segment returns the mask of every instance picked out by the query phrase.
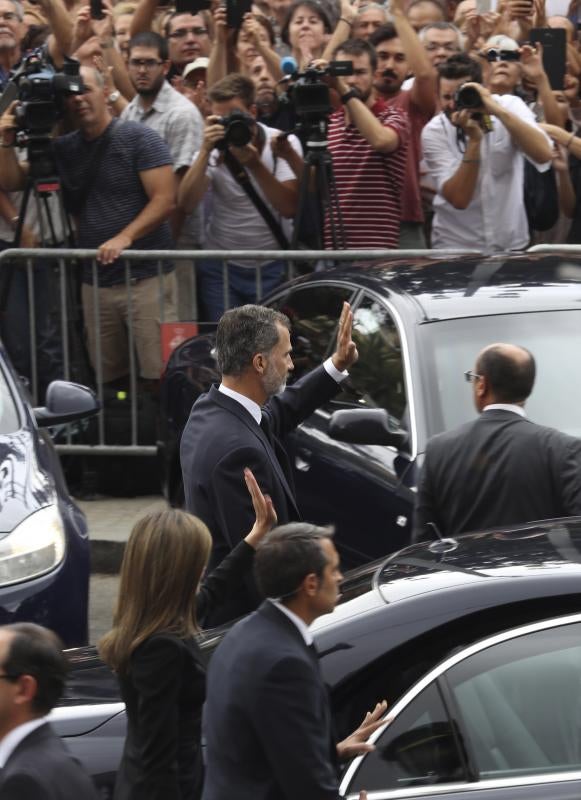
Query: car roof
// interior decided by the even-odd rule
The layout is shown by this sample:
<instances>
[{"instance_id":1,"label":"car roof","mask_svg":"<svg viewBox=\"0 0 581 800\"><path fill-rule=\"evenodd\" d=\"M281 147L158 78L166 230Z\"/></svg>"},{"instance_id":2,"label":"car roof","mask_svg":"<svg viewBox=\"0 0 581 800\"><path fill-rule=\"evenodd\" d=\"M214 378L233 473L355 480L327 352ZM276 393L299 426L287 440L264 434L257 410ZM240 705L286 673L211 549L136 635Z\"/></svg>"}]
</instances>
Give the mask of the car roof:
<instances>
[{"instance_id":1,"label":"car roof","mask_svg":"<svg viewBox=\"0 0 581 800\"><path fill-rule=\"evenodd\" d=\"M339 605L332 614L318 619L313 626L314 631L327 633L346 622L354 621L362 615L378 614L393 625L423 619L429 627L428 620L440 616L443 621L460 617L470 610L476 611L506 604L531 601L543 597L581 595L581 517L552 520L464 535L456 538L412 545L384 559L351 572L345 584L345 594L354 597ZM363 589L359 592L353 590L359 583Z\"/></svg>"},{"instance_id":2,"label":"car roof","mask_svg":"<svg viewBox=\"0 0 581 800\"><path fill-rule=\"evenodd\" d=\"M419 257L373 262L355 262L304 278L304 282L325 280L354 282L361 286L396 299L403 296L412 297L422 321L431 321L508 313L581 308L581 255L563 252L555 254L532 253L517 255L445 257L435 254Z\"/></svg>"},{"instance_id":3,"label":"car roof","mask_svg":"<svg viewBox=\"0 0 581 800\"><path fill-rule=\"evenodd\" d=\"M579 589L581 593L581 517L537 522L524 525L469 534L450 539L412 545L386 559L375 574L375 585L386 603L393 603L435 591L495 583L507 580L522 584L521 594L535 596L535 589L525 587L538 582L540 578L562 580L566 575L580 581Z\"/></svg>"}]
</instances>

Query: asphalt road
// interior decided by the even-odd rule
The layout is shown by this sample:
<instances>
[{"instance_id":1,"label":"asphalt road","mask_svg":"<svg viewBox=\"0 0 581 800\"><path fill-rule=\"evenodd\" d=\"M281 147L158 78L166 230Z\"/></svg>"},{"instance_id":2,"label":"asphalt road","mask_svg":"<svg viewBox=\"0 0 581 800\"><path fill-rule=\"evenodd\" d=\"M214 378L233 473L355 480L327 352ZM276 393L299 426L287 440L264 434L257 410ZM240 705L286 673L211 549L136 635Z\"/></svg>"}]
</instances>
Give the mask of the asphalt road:
<instances>
[{"instance_id":1,"label":"asphalt road","mask_svg":"<svg viewBox=\"0 0 581 800\"><path fill-rule=\"evenodd\" d=\"M100 497L94 500L75 500L87 517L91 543L93 571L90 582L89 619L89 640L92 645L111 627L114 608L117 600L119 580L118 572L121 561L124 545L136 520L147 512L166 506L163 498L156 496L146 496L133 498L120 498Z\"/></svg>"}]
</instances>

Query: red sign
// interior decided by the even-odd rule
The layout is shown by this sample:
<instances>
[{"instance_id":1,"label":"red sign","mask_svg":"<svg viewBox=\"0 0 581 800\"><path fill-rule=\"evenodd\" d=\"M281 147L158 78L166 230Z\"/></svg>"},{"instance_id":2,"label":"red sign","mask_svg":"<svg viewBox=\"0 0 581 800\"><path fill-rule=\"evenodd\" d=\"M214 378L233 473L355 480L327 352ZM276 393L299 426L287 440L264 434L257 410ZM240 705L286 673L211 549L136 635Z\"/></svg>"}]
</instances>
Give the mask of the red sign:
<instances>
[{"instance_id":1,"label":"red sign","mask_svg":"<svg viewBox=\"0 0 581 800\"><path fill-rule=\"evenodd\" d=\"M173 351L181 344L188 339L197 335L199 331L197 322L165 322L161 324L161 349L163 366L164 370Z\"/></svg>"}]
</instances>

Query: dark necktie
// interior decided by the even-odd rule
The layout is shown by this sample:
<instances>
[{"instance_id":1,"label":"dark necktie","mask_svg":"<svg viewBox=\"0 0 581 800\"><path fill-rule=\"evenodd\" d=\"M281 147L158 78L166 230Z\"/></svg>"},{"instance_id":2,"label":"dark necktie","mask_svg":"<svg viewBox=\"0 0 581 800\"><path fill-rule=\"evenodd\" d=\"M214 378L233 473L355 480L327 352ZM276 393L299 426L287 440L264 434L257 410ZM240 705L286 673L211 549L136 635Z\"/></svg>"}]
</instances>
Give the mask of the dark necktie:
<instances>
[{"instance_id":1,"label":"dark necktie","mask_svg":"<svg viewBox=\"0 0 581 800\"><path fill-rule=\"evenodd\" d=\"M272 447L276 458L286 478L288 484L294 496L296 495L291 467L285 448L280 443L274 435L267 416L263 414L260 422L260 426Z\"/></svg>"}]
</instances>

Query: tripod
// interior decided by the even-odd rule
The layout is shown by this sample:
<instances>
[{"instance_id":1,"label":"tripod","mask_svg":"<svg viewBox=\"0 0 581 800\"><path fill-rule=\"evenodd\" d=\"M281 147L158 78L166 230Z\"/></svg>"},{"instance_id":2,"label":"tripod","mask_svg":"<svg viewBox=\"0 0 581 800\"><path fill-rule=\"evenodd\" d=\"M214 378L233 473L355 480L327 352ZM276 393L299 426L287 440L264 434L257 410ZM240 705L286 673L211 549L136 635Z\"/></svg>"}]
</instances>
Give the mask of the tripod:
<instances>
[{"instance_id":1,"label":"tripod","mask_svg":"<svg viewBox=\"0 0 581 800\"><path fill-rule=\"evenodd\" d=\"M297 248L301 226L307 222L310 214L317 210L313 240L314 249L324 250L324 239L323 234L325 221L328 217L331 235L332 249L337 250L346 249L347 246L337 188L333 168L332 156L328 149L326 117L308 125L305 162L305 168L300 180L298 206L294 221L294 229L291 246L293 250ZM312 197L315 202L308 202Z\"/></svg>"},{"instance_id":2,"label":"tripod","mask_svg":"<svg viewBox=\"0 0 581 800\"><path fill-rule=\"evenodd\" d=\"M26 179L14 234L13 247L21 246L28 211L33 200L36 213L35 230L38 237L38 247L47 248L46 256L34 255L27 264L15 259L5 263L0 271L0 311L2 315L2 335L15 367L30 387L35 402L39 399L49 381L61 377L63 356L61 338L58 330L54 267L49 261L50 248L58 247L64 239L70 241L70 223L64 209L60 183L52 157L49 137L32 135L27 139L29 174ZM67 297L67 308L75 308L70 289L70 282L63 279ZM56 206L49 201L53 195L57 201Z\"/></svg>"}]
</instances>

